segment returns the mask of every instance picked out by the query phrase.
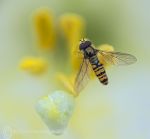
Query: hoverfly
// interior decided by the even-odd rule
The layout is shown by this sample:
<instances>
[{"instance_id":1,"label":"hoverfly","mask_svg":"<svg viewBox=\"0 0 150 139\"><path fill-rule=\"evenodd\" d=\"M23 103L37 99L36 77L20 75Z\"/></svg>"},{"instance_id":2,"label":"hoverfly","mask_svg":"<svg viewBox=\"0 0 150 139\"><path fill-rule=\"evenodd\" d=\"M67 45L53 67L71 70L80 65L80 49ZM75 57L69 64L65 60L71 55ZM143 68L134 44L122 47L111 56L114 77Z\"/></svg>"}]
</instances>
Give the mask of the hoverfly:
<instances>
[{"instance_id":1,"label":"hoverfly","mask_svg":"<svg viewBox=\"0 0 150 139\"><path fill-rule=\"evenodd\" d=\"M96 49L94 47L91 41L83 39L80 41L79 49L83 56L81 66L80 64L80 69L75 79L75 82L74 87L75 91L79 93L85 86L87 83L89 79L89 75L92 69L95 73L95 74L99 80L103 85L107 85L108 83L108 78L104 67L102 63L101 64L101 59L99 59L99 57L103 58L104 62L110 65L127 65L135 63L137 61L136 57L130 54L118 52L108 51L104 51ZM101 56L98 56L99 55Z\"/></svg>"}]
</instances>

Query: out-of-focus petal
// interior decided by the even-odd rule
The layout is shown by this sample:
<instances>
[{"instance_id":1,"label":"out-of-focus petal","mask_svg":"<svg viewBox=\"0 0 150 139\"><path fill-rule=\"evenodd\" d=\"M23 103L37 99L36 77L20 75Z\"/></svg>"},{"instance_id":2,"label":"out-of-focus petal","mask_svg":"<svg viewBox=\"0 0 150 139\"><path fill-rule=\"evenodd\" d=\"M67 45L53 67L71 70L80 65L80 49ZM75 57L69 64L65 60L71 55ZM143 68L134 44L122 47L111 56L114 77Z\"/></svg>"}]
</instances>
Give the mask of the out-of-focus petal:
<instances>
[{"instance_id":1,"label":"out-of-focus petal","mask_svg":"<svg viewBox=\"0 0 150 139\"><path fill-rule=\"evenodd\" d=\"M27 58L22 59L20 63L20 68L23 70L28 72L32 74L38 75L46 72L48 68L48 64L46 60L42 58L29 57L25 57Z\"/></svg>"},{"instance_id":2,"label":"out-of-focus petal","mask_svg":"<svg viewBox=\"0 0 150 139\"><path fill-rule=\"evenodd\" d=\"M34 22L35 34L37 38L37 42L38 42L40 47L43 48L48 48L50 49L54 47L55 43L55 39L56 37L54 21L53 15L48 9L44 8L37 10L34 14L34 18L33 16Z\"/></svg>"},{"instance_id":3,"label":"out-of-focus petal","mask_svg":"<svg viewBox=\"0 0 150 139\"><path fill-rule=\"evenodd\" d=\"M75 97L76 97L77 93L76 91L75 93L73 82L74 84L74 76L73 75L70 77L68 77L62 73L57 73L56 76L57 81L62 88L68 91L68 93L69 93Z\"/></svg>"},{"instance_id":4,"label":"out-of-focus petal","mask_svg":"<svg viewBox=\"0 0 150 139\"><path fill-rule=\"evenodd\" d=\"M57 135L62 134L64 130L67 126L73 112L75 103L74 101L74 97L63 91L55 91L55 92L39 100L36 106L36 109L39 114L43 120L52 132Z\"/></svg>"},{"instance_id":5,"label":"out-of-focus petal","mask_svg":"<svg viewBox=\"0 0 150 139\"><path fill-rule=\"evenodd\" d=\"M71 58L71 63L73 70L74 71L78 71L80 68L80 66L82 62L83 58L83 54L82 53L78 51L74 51L73 53L72 51Z\"/></svg>"},{"instance_id":6,"label":"out-of-focus petal","mask_svg":"<svg viewBox=\"0 0 150 139\"><path fill-rule=\"evenodd\" d=\"M99 45L98 47L100 50L107 51L114 51L114 47L112 45L106 44L101 44L103 45Z\"/></svg>"},{"instance_id":7,"label":"out-of-focus petal","mask_svg":"<svg viewBox=\"0 0 150 139\"><path fill-rule=\"evenodd\" d=\"M85 22L83 18L79 15L75 14L65 14L60 17L60 27L65 37L68 42L69 49L70 55L70 62L73 70L78 68L80 65L81 61L82 60L75 56L79 55L78 54L79 48L79 40L84 36L85 32Z\"/></svg>"},{"instance_id":8,"label":"out-of-focus petal","mask_svg":"<svg viewBox=\"0 0 150 139\"><path fill-rule=\"evenodd\" d=\"M60 17L60 25L61 29L63 32L66 38L70 40L68 41L72 41L71 42L75 39L73 38L78 38L80 39L84 32L83 30L84 30L85 23L83 18L79 15L75 14L64 14L64 15Z\"/></svg>"},{"instance_id":9,"label":"out-of-focus petal","mask_svg":"<svg viewBox=\"0 0 150 139\"><path fill-rule=\"evenodd\" d=\"M61 16L59 22L61 31L62 31L65 37L68 42L68 44L70 52L71 54L74 51L78 50L78 47L79 41L83 36L85 32L85 22L83 18L79 15L75 14L65 14Z\"/></svg>"}]
</instances>

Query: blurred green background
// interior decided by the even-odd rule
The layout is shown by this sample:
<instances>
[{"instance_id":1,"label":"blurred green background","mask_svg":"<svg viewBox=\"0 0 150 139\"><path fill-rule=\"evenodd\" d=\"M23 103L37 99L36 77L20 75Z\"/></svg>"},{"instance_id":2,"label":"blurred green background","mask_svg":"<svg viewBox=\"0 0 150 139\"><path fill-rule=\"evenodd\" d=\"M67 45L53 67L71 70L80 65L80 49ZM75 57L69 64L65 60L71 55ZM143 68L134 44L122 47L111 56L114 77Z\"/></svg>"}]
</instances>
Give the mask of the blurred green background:
<instances>
[{"instance_id":1,"label":"blurred green background","mask_svg":"<svg viewBox=\"0 0 150 139\"><path fill-rule=\"evenodd\" d=\"M15 132L6 138L19 139L31 138L42 139L93 139L150 139L150 112L149 108L150 104L150 89L149 85L150 81L150 70L149 53L150 49L149 45L150 35L150 7L149 9L150 1L146 0L78 0L74 1L66 0L24 0L0 0L0 85L0 122L1 134L3 134L3 130L5 127L9 127ZM53 78L51 78L51 71L44 75L39 77L33 77L26 74L19 70L18 65L23 56L35 56L39 55L35 51L32 35L32 13L37 9L43 7L48 7L54 14L56 18L65 13L70 13L70 12L78 14L86 20L86 33L88 38L96 45L107 43L113 45L115 50L130 53L136 56L138 61L134 65L123 67L114 67L107 70L109 80L109 84L107 87L102 85L96 80L90 83L76 100L76 107L74 113L64 134L60 136L55 136L50 133L46 125L44 124L35 111L34 106L38 98L52 92L56 89L53 85ZM52 64L49 68L53 68Z\"/></svg>"}]
</instances>

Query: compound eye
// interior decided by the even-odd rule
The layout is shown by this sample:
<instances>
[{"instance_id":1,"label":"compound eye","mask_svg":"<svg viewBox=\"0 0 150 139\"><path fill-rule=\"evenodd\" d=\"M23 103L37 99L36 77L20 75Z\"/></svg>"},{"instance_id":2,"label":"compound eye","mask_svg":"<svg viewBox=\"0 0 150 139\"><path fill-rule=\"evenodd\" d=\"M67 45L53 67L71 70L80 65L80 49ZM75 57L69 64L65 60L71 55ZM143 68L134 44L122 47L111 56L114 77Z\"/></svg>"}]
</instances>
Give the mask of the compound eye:
<instances>
[{"instance_id":1,"label":"compound eye","mask_svg":"<svg viewBox=\"0 0 150 139\"><path fill-rule=\"evenodd\" d=\"M89 41L84 41L86 42L82 42L80 45L80 50L83 50L90 46L91 46L92 43Z\"/></svg>"},{"instance_id":2,"label":"compound eye","mask_svg":"<svg viewBox=\"0 0 150 139\"><path fill-rule=\"evenodd\" d=\"M85 44L86 46L90 46L91 44L91 42L90 41L86 41Z\"/></svg>"},{"instance_id":3,"label":"compound eye","mask_svg":"<svg viewBox=\"0 0 150 139\"><path fill-rule=\"evenodd\" d=\"M81 43L79 49L80 47L80 51L81 50L85 48L85 44L83 43Z\"/></svg>"}]
</instances>

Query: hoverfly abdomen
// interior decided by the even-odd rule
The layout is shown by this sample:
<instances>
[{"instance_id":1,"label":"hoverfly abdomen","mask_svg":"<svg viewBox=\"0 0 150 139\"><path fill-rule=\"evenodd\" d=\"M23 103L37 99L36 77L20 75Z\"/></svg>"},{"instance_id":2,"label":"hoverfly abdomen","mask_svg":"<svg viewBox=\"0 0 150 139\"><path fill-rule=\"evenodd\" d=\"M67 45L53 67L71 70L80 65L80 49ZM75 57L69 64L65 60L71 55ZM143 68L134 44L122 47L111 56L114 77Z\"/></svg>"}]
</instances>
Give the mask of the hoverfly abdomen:
<instances>
[{"instance_id":1,"label":"hoverfly abdomen","mask_svg":"<svg viewBox=\"0 0 150 139\"><path fill-rule=\"evenodd\" d=\"M108 83L108 78L106 74L105 70L102 64L101 65L96 55L94 56L89 59L93 69L96 75L102 84L107 85Z\"/></svg>"}]
</instances>

